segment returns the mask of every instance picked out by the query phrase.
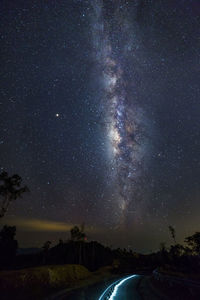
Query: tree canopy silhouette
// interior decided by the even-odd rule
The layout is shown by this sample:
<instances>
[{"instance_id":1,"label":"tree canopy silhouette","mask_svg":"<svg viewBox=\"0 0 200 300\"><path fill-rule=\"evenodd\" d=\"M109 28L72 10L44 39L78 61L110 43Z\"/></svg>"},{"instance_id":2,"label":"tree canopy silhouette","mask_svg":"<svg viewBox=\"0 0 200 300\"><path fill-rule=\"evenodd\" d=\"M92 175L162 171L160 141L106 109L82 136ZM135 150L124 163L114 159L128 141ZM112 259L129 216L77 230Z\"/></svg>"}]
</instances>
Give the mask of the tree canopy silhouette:
<instances>
[{"instance_id":1,"label":"tree canopy silhouette","mask_svg":"<svg viewBox=\"0 0 200 300\"><path fill-rule=\"evenodd\" d=\"M18 198L22 197L22 194L29 191L28 187L25 185L26 186L21 186L22 184L22 178L17 174L15 174L11 176L9 176L7 172L3 171L0 175L0 195L2 199L2 200L0 204L0 218L2 218L5 214L8 209L10 203Z\"/></svg>"},{"instance_id":2,"label":"tree canopy silhouette","mask_svg":"<svg viewBox=\"0 0 200 300\"><path fill-rule=\"evenodd\" d=\"M197 232L193 234L193 235L186 238L185 239L185 243L187 244L194 254L200 255L200 232Z\"/></svg>"},{"instance_id":3,"label":"tree canopy silhouette","mask_svg":"<svg viewBox=\"0 0 200 300\"><path fill-rule=\"evenodd\" d=\"M169 231L173 240L174 240L175 245L176 243L176 233L174 227L170 225L171 226L168 226Z\"/></svg>"},{"instance_id":4,"label":"tree canopy silhouette","mask_svg":"<svg viewBox=\"0 0 200 300\"><path fill-rule=\"evenodd\" d=\"M80 229L78 226L75 226L70 230L71 238L72 241L82 241L86 240L86 234L84 232L84 224L82 224Z\"/></svg>"},{"instance_id":5,"label":"tree canopy silhouette","mask_svg":"<svg viewBox=\"0 0 200 300\"><path fill-rule=\"evenodd\" d=\"M15 257L18 246L18 244L17 240L14 239L16 234L16 227L14 226L8 226L6 225L1 229L0 234L0 268L6 265L12 265L13 261Z\"/></svg>"}]
</instances>

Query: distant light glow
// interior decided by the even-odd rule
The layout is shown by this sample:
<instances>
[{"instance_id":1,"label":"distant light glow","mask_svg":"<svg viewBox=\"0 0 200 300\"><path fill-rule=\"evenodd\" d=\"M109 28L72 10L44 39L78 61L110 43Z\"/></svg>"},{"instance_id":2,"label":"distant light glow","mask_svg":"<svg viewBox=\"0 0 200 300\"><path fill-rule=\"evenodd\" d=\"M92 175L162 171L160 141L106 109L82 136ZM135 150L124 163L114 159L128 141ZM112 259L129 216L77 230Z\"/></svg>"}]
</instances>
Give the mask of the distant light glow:
<instances>
[{"instance_id":1,"label":"distant light glow","mask_svg":"<svg viewBox=\"0 0 200 300\"><path fill-rule=\"evenodd\" d=\"M98 300L104 300L104 298L103 298L106 294L111 288L113 285L114 287L113 291L112 293L108 299L109 300L114 300L114 297L117 296L118 290L121 285L126 281L137 276L138 275L133 275L129 276L119 281L119 280L110 285L103 293Z\"/></svg>"}]
</instances>

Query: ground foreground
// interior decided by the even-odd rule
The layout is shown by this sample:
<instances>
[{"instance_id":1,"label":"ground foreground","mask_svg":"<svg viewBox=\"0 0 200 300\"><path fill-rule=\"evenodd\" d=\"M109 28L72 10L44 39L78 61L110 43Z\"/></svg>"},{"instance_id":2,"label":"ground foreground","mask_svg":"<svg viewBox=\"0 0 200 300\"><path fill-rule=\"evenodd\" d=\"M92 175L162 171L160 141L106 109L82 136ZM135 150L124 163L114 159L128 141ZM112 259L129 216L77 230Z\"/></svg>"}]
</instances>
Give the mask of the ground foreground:
<instances>
[{"instance_id":1,"label":"ground foreground","mask_svg":"<svg viewBox=\"0 0 200 300\"><path fill-rule=\"evenodd\" d=\"M1 300L14 299L21 299L19 300L28 299L44 299L50 295L55 294L59 291L64 289L68 291L75 288L80 288L84 286L94 284L99 281L101 281L112 276L109 267L100 269L99 271L93 272L89 272L84 266L78 265L55 265L51 266L45 266L14 271L0 271L0 282Z\"/></svg>"},{"instance_id":2,"label":"ground foreground","mask_svg":"<svg viewBox=\"0 0 200 300\"><path fill-rule=\"evenodd\" d=\"M34 300L32 299L59 300L105 300L109 293L104 291L109 291L111 295L115 288L116 293L115 298L117 300L157 300L161 299L166 300L185 300L200 299L197 295L200 295L194 291L185 287L174 284L170 281L161 280L157 280L155 276L146 274L141 271L141 275L133 274L112 274L112 267L104 267L95 272L89 272L83 265L48 265L50 266L45 266L13 271L0 271L0 282L1 300L18 299L23 300L27 299Z\"/></svg>"}]
</instances>

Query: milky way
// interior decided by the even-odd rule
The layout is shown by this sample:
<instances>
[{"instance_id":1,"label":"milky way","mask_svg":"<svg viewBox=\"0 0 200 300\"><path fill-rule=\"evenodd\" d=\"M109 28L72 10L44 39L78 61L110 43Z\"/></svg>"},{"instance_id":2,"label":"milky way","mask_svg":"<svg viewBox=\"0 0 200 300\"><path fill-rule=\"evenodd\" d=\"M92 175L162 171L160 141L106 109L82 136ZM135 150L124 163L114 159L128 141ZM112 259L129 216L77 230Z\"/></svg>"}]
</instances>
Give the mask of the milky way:
<instances>
[{"instance_id":1,"label":"milky way","mask_svg":"<svg viewBox=\"0 0 200 300\"><path fill-rule=\"evenodd\" d=\"M140 183L143 169L143 159L145 155L145 119L141 108L134 99L134 95L129 91L129 80L127 80L124 70L126 70L126 59L129 53L133 38L129 37L131 29L127 21L120 12L120 9L124 7L120 1L111 7L112 12L112 16L109 16L109 12L102 1L96 0L93 5L94 11L93 27L94 31L93 40L96 59L100 67L101 72L99 80L103 91L102 103L104 118L106 126L106 137L109 156L112 163L112 175L118 188L118 192L117 199L114 200L118 211L117 214L121 223L124 222L124 218L129 210L130 202L134 208L134 200L138 191L138 187ZM126 41L123 40L126 35Z\"/></svg>"},{"instance_id":2,"label":"milky way","mask_svg":"<svg viewBox=\"0 0 200 300\"><path fill-rule=\"evenodd\" d=\"M68 236L67 229L73 225L84 223L94 228L95 234L89 237L109 245L125 247L132 244L140 251L156 249L161 242L169 242L168 225L173 225L176 229L178 242L199 229L200 191L200 132L199 128L200 110L199 68L200 30L199 21L200 3L196 0L163 1L159 0L122 0L12 1L2 0L0 13L2 23L0 40L1 46L0 133L0 168L6 170L10 175L18 173L32 192L12 203L3 223L9 225L16 225L19 247L28 246L42 246L46 240L58 243L58 238L66 240ZM25 232L27 228L31 229L33 234ZM38 224L44 232L39 231Z\"/></svg>"}]
</instances>

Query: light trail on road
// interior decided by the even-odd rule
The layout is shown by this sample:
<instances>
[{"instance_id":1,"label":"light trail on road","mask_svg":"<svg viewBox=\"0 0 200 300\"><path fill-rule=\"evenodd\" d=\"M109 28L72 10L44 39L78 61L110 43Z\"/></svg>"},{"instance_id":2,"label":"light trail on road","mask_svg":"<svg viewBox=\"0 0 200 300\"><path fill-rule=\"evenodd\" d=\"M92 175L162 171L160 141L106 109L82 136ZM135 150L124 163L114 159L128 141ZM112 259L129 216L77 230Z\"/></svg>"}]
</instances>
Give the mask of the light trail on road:
<instances>
[{"instance_id":1,"label":"light trail on road","mask_svg":"<svg viewBox=\"0 0 200 300\"><path fill-rule=\"evenodd\" d=\"M114 296L115 297L117 296L119 287L125 282L130 279L139 275L132 275L130 276L129 276L121 280L118 280L110 285L102 294L98 300L102 300L106 299L103 297L106 296L106 295L109 291L110 290L114 287L113 291L112 292L109 296L109 298L105 298L109 300L114 300Z\"/></svg>"}]
</instances>

